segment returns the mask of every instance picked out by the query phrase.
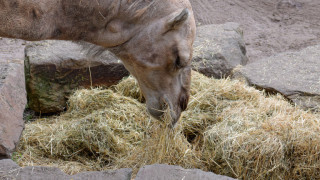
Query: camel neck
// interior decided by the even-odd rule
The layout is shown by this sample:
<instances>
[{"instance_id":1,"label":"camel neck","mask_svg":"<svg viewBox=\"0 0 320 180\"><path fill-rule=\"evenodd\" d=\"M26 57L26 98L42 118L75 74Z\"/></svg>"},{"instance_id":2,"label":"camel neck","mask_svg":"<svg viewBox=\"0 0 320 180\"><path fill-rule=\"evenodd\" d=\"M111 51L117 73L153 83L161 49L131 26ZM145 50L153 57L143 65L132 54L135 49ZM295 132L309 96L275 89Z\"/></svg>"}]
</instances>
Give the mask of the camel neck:
<instances>
[{"instance_id":1,"label":"camel neck","mask_svg":"<svg viewBox=\"0 0 320 180\"><path fill-rule=\"evenodd\" d=\"M49 39L68 40L80 40L92 43L108 48L118 46L124 43L134 36L144 25L161 18L170 12L174 12L171 8L178 8L173 4L167 4L172 1L164 0L74 0L0 0L0 37L4 37L15 38L33 41Z\"/></svg>"},{"instance_id":2,"label":"camel neck","mask_svg":"<svg viewBox=\"0 0 320 180\"><path fill-rule=\"evenodd\" d=\"M51 37L54 32L55 28L56 19L52 17L59 12L59 1L41 0L0 0L0 36L4 37L24 39L27 40L36 40L47 39Z\"/></svg>"},{"instance_id":3,"label":"camel neck","mask_svg":"<svg viewBox=\"0 0 320 180\"><path fill-rule=\"evenodd\" d=\"M31 41L49 39L74 40L90 40L88 34L96 32L105 28L108 23L112 19L118 14L118 10L120 6L120 0L42 0L0 0L0 36L2 37L17 38Z\"/></svg>"}]
</instances>

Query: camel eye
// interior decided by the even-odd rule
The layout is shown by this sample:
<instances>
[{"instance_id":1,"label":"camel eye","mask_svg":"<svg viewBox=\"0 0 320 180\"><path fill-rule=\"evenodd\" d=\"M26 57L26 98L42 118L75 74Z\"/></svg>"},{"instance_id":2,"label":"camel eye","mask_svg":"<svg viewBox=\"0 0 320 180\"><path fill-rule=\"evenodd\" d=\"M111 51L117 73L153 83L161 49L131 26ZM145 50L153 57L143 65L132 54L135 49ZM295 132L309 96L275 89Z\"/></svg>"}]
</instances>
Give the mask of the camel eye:
<instances>
[{"instance_id":1,"label":"camel eye","mask_svg":"<svg viewBox=\"0 0 320 180\"><path fill-rule=\"evenodd\" d=\"M179 51L176 45L173 49L173 57L175 57L174 66L175 69L178 70L184 67L185 66L183 62L179 53Z\"/></svg>"},{"instance_id":2,"label":"camel eye","mask_svg":"<svg viewBox=\"0 0 320 180\"><path fill-rule=\"evenodd\" d=\"M178 69L182 68L180 56L178 54L175 61L175 65L177 69L178 67Z\"/></svg>"}]
</instances>

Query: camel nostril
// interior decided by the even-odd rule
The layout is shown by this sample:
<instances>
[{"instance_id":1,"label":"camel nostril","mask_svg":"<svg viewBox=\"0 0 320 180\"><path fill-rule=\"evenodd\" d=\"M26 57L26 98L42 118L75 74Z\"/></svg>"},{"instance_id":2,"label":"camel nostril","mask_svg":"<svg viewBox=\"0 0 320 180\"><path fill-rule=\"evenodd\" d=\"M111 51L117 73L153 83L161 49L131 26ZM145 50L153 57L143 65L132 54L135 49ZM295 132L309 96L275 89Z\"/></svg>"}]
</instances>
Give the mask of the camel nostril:
<instances>
[{"instance_id":1,"label":"camel nostril","mask_svg":"<svg viewBox=\"0 0 320 180\"><path fill-rule=\"evenodd\" d=\"M186 95L182 95L180 98L180 107L182 111L185 111L187 107L189 99L190 98Z\"/></svg>"}]
</instances>

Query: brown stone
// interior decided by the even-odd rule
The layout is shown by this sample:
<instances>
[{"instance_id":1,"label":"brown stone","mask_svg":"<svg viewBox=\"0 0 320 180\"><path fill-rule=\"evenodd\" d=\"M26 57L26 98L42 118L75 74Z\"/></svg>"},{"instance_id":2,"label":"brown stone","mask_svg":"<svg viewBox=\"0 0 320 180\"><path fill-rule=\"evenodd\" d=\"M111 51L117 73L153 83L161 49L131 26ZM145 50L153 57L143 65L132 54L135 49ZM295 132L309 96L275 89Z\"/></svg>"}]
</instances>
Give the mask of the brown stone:
<instances>
[{"instance_id":1,"label":"brown stone","mask_svg":"<svg viewBox=\"0 0 320 180\"><path fill-rule=\"evenodd\" d=\"M6 157L10 157L12 152L14 151L19 141L21 133L24 127L23 112L25 108L26 102L25 81L23 68L24 52L24 41L5 39L0 39L0 159Z\"/></svg>"},{"instance_id":2,"label":"brown stone","mask_svg":"<svg viewBox=\"0 0 320 180\"><path fill-rule=\"evenodd\" d=\"M87 88L101 86L107 87L115 84L124 77L129 75L123 64L108 51L101 51L96 54L91 52L93 45L75 43L66 41L42 41L29 44L26 48L26 59L25 64L26 80L28 96L28 104L29 108L37 112L44 113L51 113L60 112L65 109L68 96L75 90L81 88Z\"/></svg>"}]
</instances>

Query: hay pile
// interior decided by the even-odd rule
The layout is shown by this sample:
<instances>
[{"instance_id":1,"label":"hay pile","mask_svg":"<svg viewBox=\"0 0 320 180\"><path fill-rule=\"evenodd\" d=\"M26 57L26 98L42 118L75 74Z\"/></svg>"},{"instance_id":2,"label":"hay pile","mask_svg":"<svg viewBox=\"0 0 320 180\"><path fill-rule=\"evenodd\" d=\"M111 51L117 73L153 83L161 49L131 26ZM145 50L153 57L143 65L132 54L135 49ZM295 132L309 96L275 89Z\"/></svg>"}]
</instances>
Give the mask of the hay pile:
<instances>
[{"instance_id":1,"label":"hay pile","mask_svg":"<svg viewBox=\"0 0 320 180\"><path fill-rule=\"evenodd\" d=\"M280 96L267 97L264 93L247 86L239 81L226 79L218 80L207 78L193 71L192 94L188 108L174 130L167 128L166 122L161 122L150 118L143 103L143 99L133 78L128 78L110 89L79 90L70 98L68 111L58 117L43 119L27 124L20 143L18 163L22 166L33 165L45 165L56 166L68 173L72 174L82 171L111 169L127 167L134 168L135 173L144 164L162 163L180 165L186 168L199 168L221 174L243 179L313 179L320 178L320 139L319 135L320 121L319 115L304 111L291 105Z\"/></svg>"}]
</instances>

